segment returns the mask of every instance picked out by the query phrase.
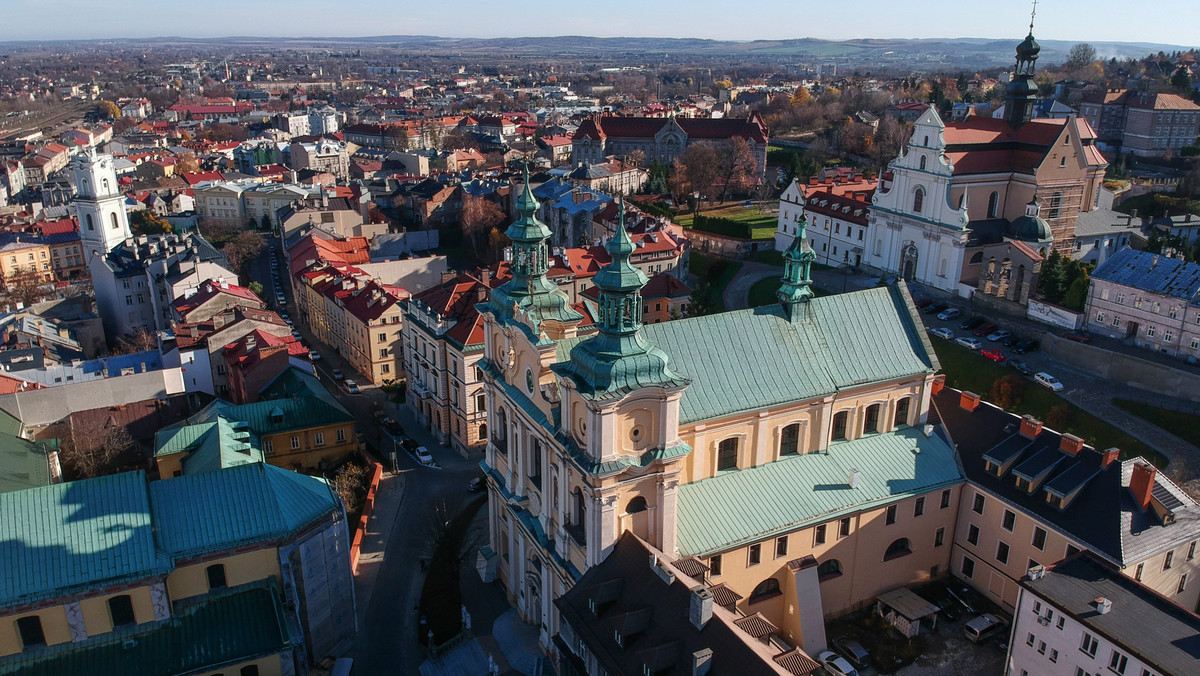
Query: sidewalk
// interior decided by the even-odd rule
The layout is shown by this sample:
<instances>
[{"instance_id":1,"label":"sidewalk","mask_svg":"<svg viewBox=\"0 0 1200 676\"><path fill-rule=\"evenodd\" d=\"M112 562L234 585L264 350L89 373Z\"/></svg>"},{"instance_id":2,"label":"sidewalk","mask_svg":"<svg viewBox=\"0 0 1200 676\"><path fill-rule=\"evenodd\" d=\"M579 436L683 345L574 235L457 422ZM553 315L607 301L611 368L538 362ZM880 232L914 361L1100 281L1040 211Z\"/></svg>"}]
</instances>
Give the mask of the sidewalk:
<instances>
[{"instance_id":1,"label":"sidewalk","mask_svg":"<svg viewBox=\"0 0 1200 676\"><path fill-rule=\"evenodd\" d=\"M388 540L394 528L395 523L404 494L406 478L403 473L393 475L385 468L377 490L375 507L368 521L360 546L358 569L354 579L358 622L360 631L363 625L377 578L387 550Z\"/></svg>"}]
</instances>

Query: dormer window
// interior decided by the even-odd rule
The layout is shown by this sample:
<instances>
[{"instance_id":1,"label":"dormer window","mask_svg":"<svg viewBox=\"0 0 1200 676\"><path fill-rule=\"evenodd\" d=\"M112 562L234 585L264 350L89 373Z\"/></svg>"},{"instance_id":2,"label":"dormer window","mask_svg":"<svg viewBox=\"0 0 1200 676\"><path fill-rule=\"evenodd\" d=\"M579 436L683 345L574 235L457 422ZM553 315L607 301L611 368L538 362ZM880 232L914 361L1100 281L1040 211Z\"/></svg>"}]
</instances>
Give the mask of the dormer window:
<instances>
[{"instance_id":1,"label":"dormer window","mask_svg":"<svg viewBox=\"0 0 1200 676\"><path fill-rule=\"evenodd\" d=\"M1033 485L1030 481L1019 476L1016 476L1016 484L1017 488L1027 493L1031 493L1033 489Z\"/></svg>"}]
</instances>

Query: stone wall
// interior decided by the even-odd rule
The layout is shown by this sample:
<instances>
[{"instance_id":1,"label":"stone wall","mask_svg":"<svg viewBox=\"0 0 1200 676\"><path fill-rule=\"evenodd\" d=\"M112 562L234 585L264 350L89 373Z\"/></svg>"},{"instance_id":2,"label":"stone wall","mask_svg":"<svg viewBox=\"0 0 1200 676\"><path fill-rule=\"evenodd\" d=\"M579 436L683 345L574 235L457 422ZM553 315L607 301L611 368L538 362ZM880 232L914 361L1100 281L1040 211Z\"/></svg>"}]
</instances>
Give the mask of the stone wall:
<instances>
[{"instance_id":1,"label":"stone wall","mask_svg":"<svg viewBox=\"0 0 1200 676\"><path fill-rule=\"evenodd\" d=\"M1110 351L1102 348L1070 341L1047 332L1041 338L1041 349L1048 355L1058 360L1115 382L1150 391L1200 402L1200 375L1129 355Z\"/></svg>"}]
</instances>

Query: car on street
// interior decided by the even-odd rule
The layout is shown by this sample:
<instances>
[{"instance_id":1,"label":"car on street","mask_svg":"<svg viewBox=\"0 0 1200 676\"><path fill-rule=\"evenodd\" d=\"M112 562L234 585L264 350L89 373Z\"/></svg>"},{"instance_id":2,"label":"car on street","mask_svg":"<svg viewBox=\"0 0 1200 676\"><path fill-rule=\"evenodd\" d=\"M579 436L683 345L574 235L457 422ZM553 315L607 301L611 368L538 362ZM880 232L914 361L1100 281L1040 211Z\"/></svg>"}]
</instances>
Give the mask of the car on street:
<instances>
[{"instance_id":1,"label":"car on street","mask_svg":"<svg viewBox=\"0 0 1200 676\"><path fill-rule=\"evenodd\" d=\"M391 418L386 418L382 423L382 425L389 434L395 437L404 437L404 429L398 422Z\"/></svg>"},{"instance_id":2,"label":"car on street","mask_svg":"<svg viewBox=\"0 0 1200 676\"><path fill-rule=\"evenodd\" d=\"M1039 341L1031 338L1027 338L1016 343L1013 347L1013 351L1018 354L1024 354L1028 352L1037 350L1039 346Z\"/></svg>"},{"instance_id":3,"label":"car on street","mask_svg":"<svg viewBox=\"0 0 1200 676\"><path fill-rule=\"evenodd\" d=\"M870 656L868 651L856 640L846 637L836 639L832 642L835 650L840 654L857 669L866 669L870 664Z\"/></svg>"},{"instance_id":4,"label":"car on street","mask_svg":"<svg viewBox=\"0 0 1200 676\"><path fill-rule=\"evenodd\" d=\"M309 356L311 361L317 361L321 359L320 353L315 350L309 350Z\"/></svg>"},{"instance_id":5,"label":"car on street","mask_svg":"<svg viewBox=\"0 0 1200 676\"><path fill-rule=\"evenodd\" d=\"M944 327L941 327L930 330L930 334L946 340L950 340L954 338L954 333L949 329Z\"/></svg>"},{"instance_id":6,"label":"car on street","mask_svg":"<svg viewBox=\"0 0 1200 676\"><path fill-rule=\"evenodd\" d=\"M415 449L414 454L415 458L423 465L428 466L432 465L434 462L433 458L429 451L424 446L419 446Z\"/></svg>"},{"instance_id":7,"label":"car on street","mask_svg":"<svg viewBox=\"0 0 1200 676\"><path fill-rule=\"evenodd\" d=\"M407 437L401 440L401 444L407 451L411 453L415 453L416 449L420 447L420 444L414 439Z\"/></svg>"},{"instance_id":8,"label":"car on street","mask_svg":"<svg viewBox=\"0 0 1200 676\"><path fill-rule=\"evenodd\" d=\"M983 345L979 339L971 337L959 337L955 342L961 346L971 350L978 350Z\"/></svg>"},{"instance_id":9,"label":"car on street","mask_svg":"<svg viewBox=\"0 0 1200 676\"><path fill-rule=\"evenodd\" d=\"M1019 334L1011 333L999 342L1003 345L1010 348L1026 339Z\"/></svg>"},{"instance_id":10,"label":"car on street","mask_svg":"<svg viewBox=\"0 0 1200 676\"><path fill-rule=\"evenodd\" d=\"M341 370L337 368L333 368L331 372L333 379L339 381L343 380L343 374Z\"/></svg>"},{"instance_id":11,"label":"car on street","mask_svg":"<svg viewBox=\"0 0 1200 676\"><path fill-rule=\"evenodd\" d=\"M993 614L983 614L968 621L963 629L964 634L968 640L977 643L983 642L995 636L1001 635L1007 629L1003 620Z\"/></svg>"},{"instance_id":12,"label":"car on street","mask_svg":"<svg viewBox=\"0 0 1200 676\"><path fill-rule=\"evenodd\" d=\"M986 322L982 317L973 317L965 320L959 324L959 329L964 330L973 330Z\"/></svg>"},{"instance_id":13,"label":"car on street","mask_svg":"<svg viewBox=\"0 0 1200 676\"><path fill-rule=\"evenodd\" d=\"M993 342L1000 342L1012 336L1012 333L1007 330L1001 329L996 331L995 331L987 336L988 341Z\"/></svg>"},{"instance_id":14,"label":"car on street","mask_svg":"<svg viewBox=\"0 0 1200 676\"><path fill-rule=\"evenodd\" d=\"M832 651L823 651L818 656L818 660L827 673L833 676L858 676L857 670L844 658Z\"/></svg>"},{"instance_id":15,"label":"car on street","mask_svg":"<svg viewBox=\"0 0 1200 676\"><path fill-rule=\"evenodd\" d=\"M1090 334L1085 331L1073 331L1063 336L1067 339L1077 342L1086 343L1090 342Z\"/></svg>"},{"instance_id":16,"label":"car on street","mask_svg":"<svg viewBox=\"0 0 1200 676\"><path fill-rule=\"evenodd\" d=\"M482 475L469 480L467 487L468 492L473 493L481 492L486 489L486 480Z\"/></svg>"},{"instance_id":17,"label":"car on street","mask_svg":"<svg viewBox=\"0 0 1200 676\"><path fill-rule=\"evenodd\" d=\"M1007 362L1007 365L1011 368L1025 375L1031 375L1034 373L1031 367L1023 361L1017 360L1012 360Z\"/></svg>"},{"instance_id":18,"label":"car on street","mask_svg":"<svg viewBox=\"0 0 1200 676\"><path fill-rule=\"evenodd\" d=\"M971 332L975 335L981 337L986 337L998 329L997 325L989 322L978 326Z\"/></svg>"},{"instance_id":19,"label":"car on street","mask_svg":"<svg viewBox=\"0 0 1200 676\"><path fill-rule=\"evenodd\" d=\"M1041 385L1053 391L1057 392L1062 390L1065 388L1060 381L1050 374L1045 372L1039 372L1034 375L1034 380Z\"/></svg>"},{"instance_id":20,"label":"car on street","mask_svg":"<svg viewBox=\"0 0 1200 676\"><path fill-rule=\"evenodd\" d=\"M962 315L961 311L957 308L947 308L938 313L937 318L944 321L954 319Z\"/></svg>"},{"instance_id":21,"label":"car on street","mask_svg":"<svg viewBox=\"0 0 1200 676\"><path fill-rule=\"evenodd\" d=\"M1006 361L1006 357L999 349L993 348L980 350L980 354L984 357L996 363L1002 363Z\"/></svg>"},{"instance_id":22,"label":"car on street","mask_svg":"<svg viewBox=\"0 0 1200 676\"><path fill-rule=\"evenodd\" d=\"M357 385L355 381L351 379L347 379L344 381L344 385L348 393L353 394L359 394L360 390Z\"/></svg>"},{"instance_id":23,"label":"car on street","mask_svg":"<svg viewBox=\"0 0 1200 676\"><path fill-rule=\"evenodd\" d=\"M914 301L914 305L919 309L922 309L932 304L932 300L925 298L919 298Z\"/></svg>"},{"instance_id":24,"label":"car on street","mask_svg":"<svg viewBox=\"0 0 1200 676\"><path fill-rule=\"evenodd\" d=\"M935 303L920 309L923 314L939 314L948 308L947 304Z\"/></svg>"}]
</instances>

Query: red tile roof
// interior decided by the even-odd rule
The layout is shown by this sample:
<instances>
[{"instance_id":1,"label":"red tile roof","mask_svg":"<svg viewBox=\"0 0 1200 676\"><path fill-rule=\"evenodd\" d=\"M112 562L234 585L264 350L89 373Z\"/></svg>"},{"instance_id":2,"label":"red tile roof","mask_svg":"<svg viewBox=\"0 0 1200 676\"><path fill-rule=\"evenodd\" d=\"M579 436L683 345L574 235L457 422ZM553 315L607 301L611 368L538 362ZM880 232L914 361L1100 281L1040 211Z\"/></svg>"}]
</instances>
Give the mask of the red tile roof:
<instances>
[{"instance_id":1,"label":"red tile roof","mask_svg":"<svg viewBox=\"0 0 1200 676\"><path fill-rule=\"evenodd\" d=\"M642 138L652 138L672 119L682 128L689 138L718 139L727 139L739 136L748 140L760 143L766 143L767 129L758 118L746 119L723 118L715 119L707 118L660 118L638 117L600 116L589 118L583 121L575 132L574 139L585 138L602 139L608 136Z\"/></svg>"},{"instance_id":2,"label":"red tile roof","mask_svg":"<svg viewBox=\"0 0 1200 676\"><path fill-rule=\"evenodd\" d=\"M210 279L202 283L198 291L192 296L175 300L172 304L179 314L185 316L214 298L226 294L242 299L252 301L254 307L265 308L265 303L255 294L247 288L231 284L220 282Z\"/></svg>"},{"instance_id":3,"label":"red tile roof","mask_svg":"<svg viewBox=\"0 0 1200 676\"><path fill-rule=\"evenodd\" d=\"M194 186L202 182L222 181L223 177L219 171L203 171L202 172L186 173L180 175L183 180L190 186Z\"/></svg>"}]
</instances>

